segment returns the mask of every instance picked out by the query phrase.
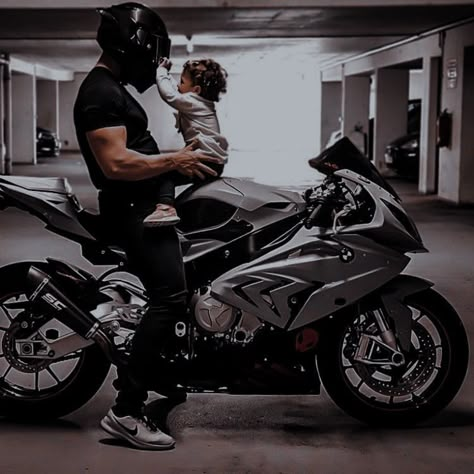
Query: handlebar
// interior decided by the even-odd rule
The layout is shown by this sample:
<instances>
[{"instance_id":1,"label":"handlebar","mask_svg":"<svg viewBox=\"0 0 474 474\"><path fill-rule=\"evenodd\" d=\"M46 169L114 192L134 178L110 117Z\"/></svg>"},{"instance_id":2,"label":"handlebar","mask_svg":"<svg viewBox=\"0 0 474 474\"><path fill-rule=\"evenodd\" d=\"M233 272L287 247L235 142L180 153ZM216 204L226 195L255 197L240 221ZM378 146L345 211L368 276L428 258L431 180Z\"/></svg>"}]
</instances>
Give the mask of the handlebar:
<instances>
[{"instance_id":1,"label":"handlebar","mask_svg":"<svg viewBox=\"0 0 474 474\"><path fill-rule=\"evenodd\" d=\"M319 217L323 209L323 203L319 203L313 210L307 219L306 219L304 224L307 229L311 229L313 225L313 224Z\"/></svg>"}]
</instances>

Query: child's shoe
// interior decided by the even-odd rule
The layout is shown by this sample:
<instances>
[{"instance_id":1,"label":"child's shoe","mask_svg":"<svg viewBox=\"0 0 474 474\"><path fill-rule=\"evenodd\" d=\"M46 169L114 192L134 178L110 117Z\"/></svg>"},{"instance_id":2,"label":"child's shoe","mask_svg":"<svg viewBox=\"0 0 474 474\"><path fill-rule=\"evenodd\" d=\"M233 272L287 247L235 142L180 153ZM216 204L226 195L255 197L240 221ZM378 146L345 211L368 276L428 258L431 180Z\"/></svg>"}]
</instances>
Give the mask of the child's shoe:
<instances>
[{"instance_id":1,"label":"child's shoe","mask_svg":"<svg viewBox=\"0 0 474 474\"><path fill-rule=\"evenodd\" d=\"M157 204L155 211L146 217L143 222L145 227L168 226L176 225L181 220L177 215L176 210L173 206L162 204Z\"/></svg>"}]
</instances>

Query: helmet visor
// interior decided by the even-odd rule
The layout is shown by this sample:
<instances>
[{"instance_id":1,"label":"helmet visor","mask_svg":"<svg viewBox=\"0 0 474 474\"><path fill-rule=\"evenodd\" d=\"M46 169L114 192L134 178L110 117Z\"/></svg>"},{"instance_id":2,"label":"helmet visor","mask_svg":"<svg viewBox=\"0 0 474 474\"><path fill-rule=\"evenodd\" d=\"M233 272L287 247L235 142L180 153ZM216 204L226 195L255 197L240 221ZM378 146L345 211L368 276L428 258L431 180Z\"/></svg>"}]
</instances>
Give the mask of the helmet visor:
<instances>
[{"instance_id":1,"label":"helmet visor","mask_svg":"<svg viewBox=\"0 0 474 474\"><path fill-rule=\"evenodd\" d=\"M160 58L168 58L170 54L171 42L168 37L155 34L148 32L142 28L138 28L136 33L137 45L142 52L146 52L147 55L151 55L152 62L158 65Z\"/></svg>"},{"instance_id":2,"label":"helmet visor","mask_svg":"<svg viewBox=\"0 0 474 474\"><path fill-rule=\"evenodd\" d=\"M170 56L171 43L170 38L156 35L153 35L156 42L156 48L154 61L158 64L161 58L169 58Z\"/></svg>"}]
</instances>

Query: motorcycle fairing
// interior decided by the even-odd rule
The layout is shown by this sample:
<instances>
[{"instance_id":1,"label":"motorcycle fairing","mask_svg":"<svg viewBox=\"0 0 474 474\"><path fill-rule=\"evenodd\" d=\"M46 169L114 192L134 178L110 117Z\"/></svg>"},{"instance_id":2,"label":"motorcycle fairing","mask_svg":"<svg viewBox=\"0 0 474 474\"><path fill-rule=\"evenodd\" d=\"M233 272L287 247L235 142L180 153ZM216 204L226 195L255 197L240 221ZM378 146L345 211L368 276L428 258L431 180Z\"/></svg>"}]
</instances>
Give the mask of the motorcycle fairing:
<instances>
[{"instance_id":1,"label":"motorcycle fairing","mask_svg":"<svg viewBox=\"0 0 474 474\"><path fill-rule=\"evenodd\" d=\"M370 222L345 227L341 226L337 228L339 234L350 233L360 233L400 251L426 252L427 251L423 245L419 234L413 221L400 204L400 201L387 190L364 177L350 170L341 170L334 173L337 176L363 187L364 191L368 193L375 204L375 212Z\"/></svg>"},{"instance_id":2,"label":"motorcycle fairing","mask_svg":"<svg viewBox=\"0 0 474 474\"><path fill-rule=\"evenodd\" d=\"M187 263L211 252L227 246L233 241L250 234L257 235L259 231L304 211L306 203L299 193L279 189L279 188L233 178L221 178L202 185L190 187L178 196L176 205L179 215L186 214L186 206L192 210L194 205L198 210L198 203L207 200L209 204L208 214L213 212L213 206L224 203L235 210L228 215L226 219L216 225L208 226L196 216L196 229L189 231L181 230L182 236L189 240L191 246L184 256L184 262ZM231 232L231 228L235 230L240 227L241 231L236 233Z\"/></svg>"},{"instance_id":3,"label":"motorcycle fairing","mask_svg":"<svg viewBox=\"0 0 474 474\"><path fill-rule=\"evenodd\" d=\"M243 180L236 178L223 177L209 182L203 185L195 186L186 189L177 199L177 205L182 205L192 200L199 199L211 199L221 201L246 211L252 212L261 207L273 203L280 203L295 204L299 206L304 206L305 202L299 193L280 189L274 186L266 185L250 181Z\"/></svg>"},{"instance_id":4,"label":"motorcycle fairing","mask_svg":"<svg viewBox=\"0 0 474 474\"><path fill-rule=\"evenodd\" d=\"M248 312L278 327L292 330L309 324L351 304L393 278L403 270L410 259L359 235L348 235L340 236L336 239L325 238L325 229L314 228L309 230L302 227L289 242L257 259L233 269L216 279L211 286L212 295L218 300ZM292 309L291 298L304 299L301 308L295 313ZM344 256L349 249L352 256L349 262Z\"/></svg>"},{"instance_id":5,"label":"motorcycle fairing","mask_svg":"<svg viewBox=\"0 0 474 474\"><path fill-rule=\"evenodd\" d=\"M16 207L22 207L45 222L47 226L62 234L73 235L79 238L94 240L94 238L84 227L80 225L77 219L77 210L74 205L72 199L73 194L66 178L34 178L18 176L10 177L1 177L0 179L0 195L4 195L7 199L11 199Z\"/></svg>"}]
</instances>

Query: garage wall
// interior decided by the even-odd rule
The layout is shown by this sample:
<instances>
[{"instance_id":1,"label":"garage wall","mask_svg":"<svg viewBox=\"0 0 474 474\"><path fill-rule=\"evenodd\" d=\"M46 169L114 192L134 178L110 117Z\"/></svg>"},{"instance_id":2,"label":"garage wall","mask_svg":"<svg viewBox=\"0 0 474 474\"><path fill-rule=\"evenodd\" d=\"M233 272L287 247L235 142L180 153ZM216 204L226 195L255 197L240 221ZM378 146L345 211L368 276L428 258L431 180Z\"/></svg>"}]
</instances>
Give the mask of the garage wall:
<instances>
[{"instance_id":1,"label":"garage wall","mask_svg":"<svg viewBox=\"0 0 474 474\"><path fill-rule=\"evenodd\" d=\"M240 176L244 175L271 182L265 179L271 171L272 178L286 180L288 172L295 181L308 175L307 159L318 153L320 149L320 115L321 93L318 70L303 72L284 70L276 74L250 71L246 74L233 74L228 81L228 92L216 106L223 134L228 138L231 148L232 160L237 168L229 168L230 172ZM184 145L181 135L177 132L172 108L162 101L154 86L140 96L132 87L128 89L143 106L149 116L149 129L157 141L161 151L177 150ZM75 98L84 74L77 74L74 81L60 84L60 135L64 150L79 150L73 124L72 111Z\"/></svg>"},{"instance_id":2,"label":"garage wall","mask_svg":"<svg viewBox=\"0 0 474 474\"><path fill-rule=\"evenodd\" d=\"M423 95L424 88L425 86L423 81L424 79L422 70L416 70L410 71L409 82L409 100L422 99Z\"/></svg>"},{"instance_id":3,"label":"garage wall","mask_svg":"<svg viewBox=\"0 0 474 474\"><path fill-rule=\"evenodd\" d=\"M473 167L474 169L472 154L463 143L469 144L472 137L472 124L473 112L463 106L464 99L469 103L469 99L472 89L472 81L466 83L465 80L473 79L469 72L465 75L465 47L474 46L474 23L455 29L446 32L443 60L443 78L441 104L441 110L446 110L452 114L452 128L451 147L440 148L439 159L439 196L455 203L467 202L474 203L474 189L472 185ZM447 78L448 68L455 69L456 75L456 81L450 83ZM463 120L468 129L462 127Z\"/></svg>"},{"instance_id":4,"label":"garage wall","mask_svg":"<svg viewBox=\"0 0 474 474\"><path fill-rule=\"evenodd\" d=\"M474 115L474 45L465 49L464 62L464 75L463 82L464 86L463 95L463 102L462 119L463 121L461 133L462 140L461 157L461 183L463 186L460 198L462 202L474 203L474 188L473 184L474 176L474 135L473 131ZM464 179L467 183L462 183Z\"/></svg>"},{"instance_id":5,"label":"garage wall","mask_svg":"<svg viewBox=\"0 0 474 474\"><path fill-rule=\"evenodd\" d=\"M14 106L12 109L12 138L13 164L22 163L32 164L36 163L36 83L35 77L27 74L12 74L12 102Z\"/></svg>"},{"instance_id":6,"label":"garage wall","mask_svg":"<svg viewBox=\"0 0 474 474\"><path fill-rule=\"evenodd\" d=\"M57 81L43 80L37 80L36 86L37 88L37 125L57 133L59 132L59 121L57 116L58 98L59 86Z\"/></svg>"},{"instance_id":7,"label":"garage wall","mask_svg":"<svg viewBox=\"0 0 474 474\"><path fill-rule=\"evenodd\" d=\"M79 73L74 76L74 81L61 82L59 86L59 135L61 139L62 150L74 151L78 151L79 149L78 143L76 137L73 118L73 108L79 87L86 75L85 73Z\"/></svg>"},{"instance_id":8,"label":"garage wall","mask_svg":"<svg viewBox=\"0 0 474 474\"><path fill-rule=\"evenodd\" d=\"M126 87L129 91L145 109L147 113L149 121L149 129L158 144L160 151L164 152L181 148L184 144L182 137L175 127L176 120L172 108L162 100L155 86L153 86L143 94L138 94L133 87ZM176 80L179 77L175 76Z\"/></svg>"},{"instance_id":9,"label":"garage wall","mask_svg":"<svg viewBox=\"0 0 474 474\"><path fill-rule=\"evenodd\" d=\"M320 147L324 148L331 136L331 134L341 128L342 92L342 83L339 81L335 82L326 82L322 83L321 98L321 128Z\"/></svg>"},{"instance_id":10,"label":"garage wall","mask_svg":"<svg viewBox=\"0 0 474 474\"><path fill-rule=\"evenodd\" d=\"M306 160L320 151L320 118L321 91L318 70L302 72L287 70L274 72L250 70L246 73L232 74L228 80L228 91L216 105L222 132L227 138L230 144L230 155L229 164L226 168L226 174L233 176L245 176L270 184L296 182L311 178ZM154 87L142 95L137 94L131 87L131 92L144 107L149 117L149 126L162 151L175 150L183 146L181 135L176 131L173 109L163 102Z\"/></svg>"}]
</instances>

